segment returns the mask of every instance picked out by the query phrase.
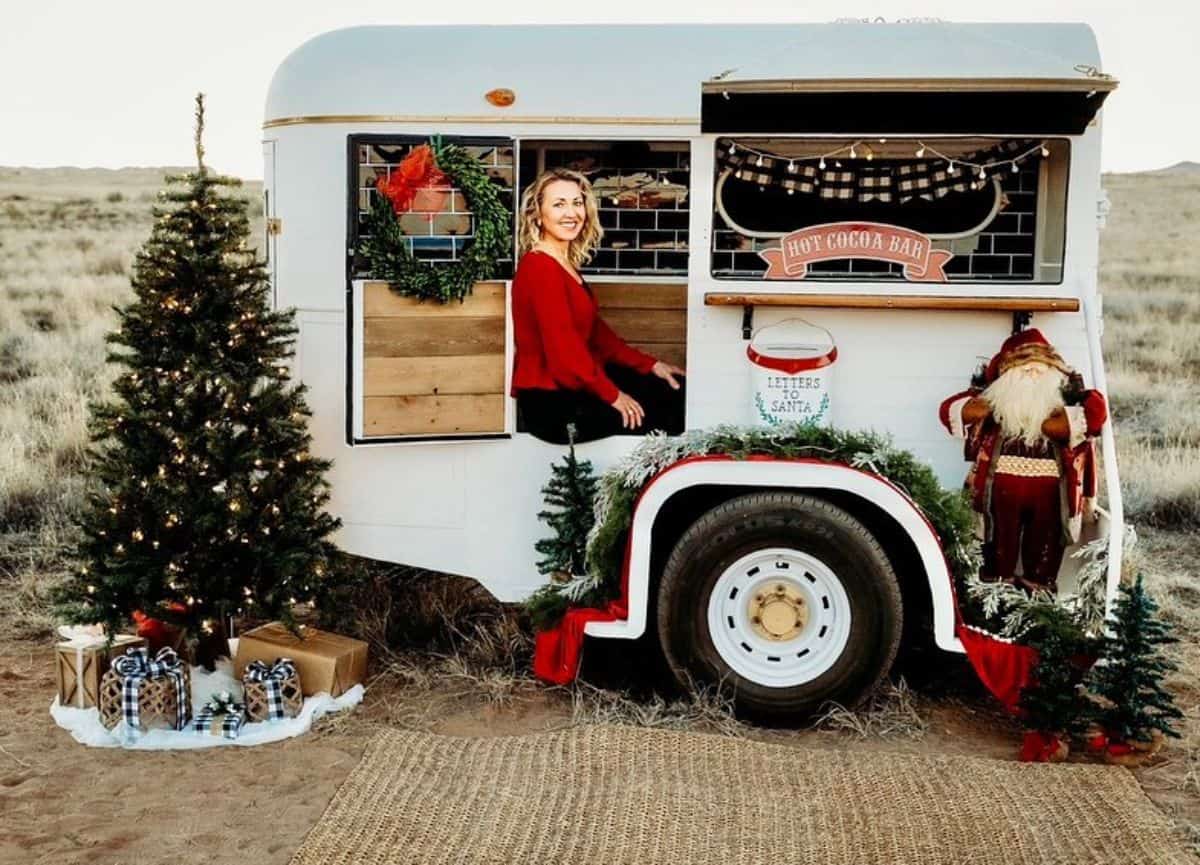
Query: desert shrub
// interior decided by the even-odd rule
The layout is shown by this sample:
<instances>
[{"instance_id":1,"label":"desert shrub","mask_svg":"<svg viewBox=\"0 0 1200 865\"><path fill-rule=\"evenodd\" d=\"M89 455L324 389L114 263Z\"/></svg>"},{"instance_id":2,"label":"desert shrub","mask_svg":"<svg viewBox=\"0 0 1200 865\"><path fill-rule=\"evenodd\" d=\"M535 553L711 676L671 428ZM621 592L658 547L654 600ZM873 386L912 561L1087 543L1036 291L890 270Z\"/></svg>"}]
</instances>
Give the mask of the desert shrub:
<instances>
[{"instance_id":1,"label":"desert shrub","mask_svg":"<svg viewBox=\"0 0 1200 865\"><path fill-rule=\"evenodd\" d=\"M87 273L98 276L121 276L126 274L127 268L124 255L120 253L110 253L88 262L86 269Z\"/></svg>"}]
</instances>

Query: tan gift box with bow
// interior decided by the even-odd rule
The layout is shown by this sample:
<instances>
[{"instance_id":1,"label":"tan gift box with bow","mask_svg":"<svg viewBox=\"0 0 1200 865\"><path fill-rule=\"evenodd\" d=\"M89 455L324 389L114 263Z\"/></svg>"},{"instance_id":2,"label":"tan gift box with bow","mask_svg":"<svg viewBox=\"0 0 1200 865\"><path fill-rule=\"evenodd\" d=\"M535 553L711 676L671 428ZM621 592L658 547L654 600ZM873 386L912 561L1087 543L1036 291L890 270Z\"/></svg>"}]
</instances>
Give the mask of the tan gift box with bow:
<instances>
[{"instance_id":1,"label":"tan gift box with bow","mask_svg":"<svg viewBox=\"0 0 1200 865\"><path fill-rule=\"evenodd\" d=\"M305 626L300 631L302 639L297 638L281 622L273 622L243 633L238 640L235 662L235 675L240 681L248 664L254 660L261 660L270 665L279 657L291 658L298 672L303 695L307 696L326 691L335 698L365 679L369 646L363 641Z\"/></svg>"}]
</instances>

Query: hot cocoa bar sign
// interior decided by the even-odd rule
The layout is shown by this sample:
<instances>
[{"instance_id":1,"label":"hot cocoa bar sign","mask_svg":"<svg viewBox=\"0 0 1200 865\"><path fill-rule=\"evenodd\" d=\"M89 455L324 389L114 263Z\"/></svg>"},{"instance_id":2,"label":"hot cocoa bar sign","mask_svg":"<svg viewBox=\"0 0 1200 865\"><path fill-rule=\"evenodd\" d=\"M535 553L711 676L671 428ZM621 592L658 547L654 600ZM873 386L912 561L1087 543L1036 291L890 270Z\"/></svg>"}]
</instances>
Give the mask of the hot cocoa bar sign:
<instances>
[{"instance_id":1,"label":"hot cocoa bar sign","mask_svg":"<svg viewBox=\"0 0 1200 865\"><path fill-rule=\"evenodd\" d=\"M953 255L948 251L933 249L928 236L902 227L870 222L840 222L820 225L791 232L782 238L779 247L760 251L760 255L767 261L768 267L763 277L767 279L804 279L810 263L833 260L856 259L882 260L902 265L905 278L910 281L933 282L947 282L943 266Z\"/></svg>"}]
</instances>

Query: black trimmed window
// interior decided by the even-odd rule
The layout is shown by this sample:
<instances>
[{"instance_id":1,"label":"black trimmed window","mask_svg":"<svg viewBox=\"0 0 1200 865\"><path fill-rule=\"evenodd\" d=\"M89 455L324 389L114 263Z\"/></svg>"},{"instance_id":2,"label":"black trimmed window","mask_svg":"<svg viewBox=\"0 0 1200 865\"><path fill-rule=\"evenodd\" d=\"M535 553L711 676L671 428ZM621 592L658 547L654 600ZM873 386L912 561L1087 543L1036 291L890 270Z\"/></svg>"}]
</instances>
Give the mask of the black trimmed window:
<instances>
[{"instance_id":1,"label":"black trimmed window","mask_svg":"<svg viewBox=\"0 0 1200 865\"><path fill-rule=\"evenodd\" d=\"M716 139L711 272L715 278L763 280L768 264L759 252L779 247L780 238L794 231L830 223L853 222L883 223L927 235L933 247L953 254L943 267L948 281L1061 283L1065 242L1067 173L1070 143L1062 139L974 138L828 139L721 137ZM862 257L809 262L805 279L830 280L903 281L903 265ZM982 178L969 165L995 163Z\"/></svg>"},{"instance_id":2,"label":"black trimmed window","mask_svg":"<svg viewBox=\"0 0 1200 865\"><path fill-rule=\"evenodd\" d=\"M519 181L522 189L531 184L541 171L555 167L567 167L586 175L597 196L599 222L605 233L591 261L582 268L583 273L605 275L683 275L687 274L690 176L690 145L688 141L611 140L601 141L523 139L521 143Z\"/></svg>"},{"instance_id":3,"label":"black trimmed window","mask_svg":"<svg viewBox=\"0 0 1200 865\"><path fill-rule=\"evenodd\" d=\"M360 239L366 235L366 220L377 192L376 180L389 177L391 172L414 148L429 142L429 136L401 135L356 135L349 138L350 164L349 249L353 251L350 266L353 278L368 278L372 276L363 257L357 252ZM430 214L415 212L399 215L400 227L410 239L410 250L417 259L431 261L457 261L474 237L475 221L460 190L454 188L441 212ZM493 183L499 187L502 200L511 214L514 209L513 187L515 159L514 140L505 137L443 136L445 142L461 145L478 158ZM497 279L510 279L513 271L513 259L508 257L498 263Z\"/></svg>"}]
</instances>

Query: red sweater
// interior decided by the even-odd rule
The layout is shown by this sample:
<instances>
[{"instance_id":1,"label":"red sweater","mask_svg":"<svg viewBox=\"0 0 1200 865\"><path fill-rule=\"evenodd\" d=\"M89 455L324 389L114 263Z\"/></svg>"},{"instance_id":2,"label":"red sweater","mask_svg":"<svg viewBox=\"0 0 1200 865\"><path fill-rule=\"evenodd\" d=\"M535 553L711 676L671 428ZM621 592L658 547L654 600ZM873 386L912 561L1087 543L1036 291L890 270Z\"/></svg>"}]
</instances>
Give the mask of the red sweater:
<instances>
[{"instance_id":1,"label":"red sweater","mask_svg":"<svg viewBox=\"0 0 1200 865\"><path fill-rule=\"evenodd\" d=\"M655 358L628 345L600 318L597 303L590 290L580 283L551 255L533 249L521 258L513 280L511 304L514 330L515 352L511 394L527 388L587 390L610 405L620 392L603 370L605 363L612 362L648 373L656 362Z\"/></svg>"}]
</instances>

